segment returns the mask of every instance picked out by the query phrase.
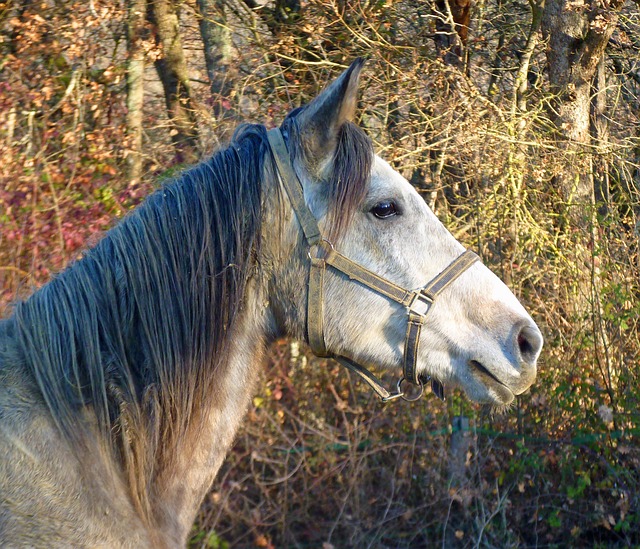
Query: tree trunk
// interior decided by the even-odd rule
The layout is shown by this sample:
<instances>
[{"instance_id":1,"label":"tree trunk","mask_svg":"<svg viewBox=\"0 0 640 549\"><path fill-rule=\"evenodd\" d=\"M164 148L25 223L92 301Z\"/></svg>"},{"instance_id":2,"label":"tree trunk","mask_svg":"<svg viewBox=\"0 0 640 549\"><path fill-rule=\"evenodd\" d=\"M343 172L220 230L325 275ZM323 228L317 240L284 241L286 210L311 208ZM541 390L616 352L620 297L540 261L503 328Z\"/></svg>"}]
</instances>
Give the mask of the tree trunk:
<instances>
[{"instance_id":1,"label":"tree trunk","mask_svg":"<svg viewBox=\"0 0 640 549\"><path fill-rule=\"evenodd\" d=\"M471 0L436 0L436 31L434 40L438 53L443 59L447 65L457 65L462 66L463 62L463 50L466 46L470 21L470 14Z\"/></svg>"},{"instance_id":2,"label":"tree trunk","mask_svg":"<svg viewBox=\"0 0 640 549\"><path fill-rule=\"evenodd\" d=\"M591 121L591 132L595 146L595 155L593 164L594 170L594 196L599 216L603 219L607 217L609 210L609 202L610 198L609 187L610 168L609 163L609 131L607 115L607 89L605 56L602 55L598 64L592 88Z\"/></svg>"},{"instance_id":3,"label":"tree trunk","mask_svg":"<svg viewBox=\"0 0 640 549\"><path fill-rule=\"evenodd\" d=\"M172 133L172 138L176 151L176 160L180 163L186 162L191 163L196 161L198 156L197 151L198 136L194 109L192 104L190 84L182 44L176 7L172 0L150 0L148 14L150 20L155 27L156 41L162 48L162 56L155 61L155 66L163 86L168 114L173 126Z\"/></svg>"},{"instance_id":4,"label":"tree trunk","mask_svg":"<svg viewBox=\"0 0 640 549\"><path fill-rule=\"evenodd\" d=\"M220 0L196 0L200 14L199 26L203 42L206 67L210 85L213 111L217 119L224 118L229 108L225 104L233 85L233 77L231 73L231 34L228 28L224 8L224 2Z\"/></svg>"},{"instance_id":5,"label":"tree trunk","mask_svg":"<svg viewBox=\"0 0 640 549\"><path fill-rule=\"evenodd\" d=\"M128 145L126 161L127 165L127 174L130 186L139 183L141 177L143 164L142 147L144 80L145 56L142 42L144 37L145 29L146 0L130 0L127 5L127 45L128 55L126 80L127 84L127 111L126 122Z\"/></svg>"},{"instance_id":6,"label":"tree trunk","mask_svg":"<svg viewBox=\"0 0 640 549\"><path fill-rule=\"evenodd\" d=\"M591 139L590 125L591 87L598 65L617 22L622 1L618 0L611 2L608 10L593 9L582 0L547 0L542 21L543 32L548 42L547 55L550 85L554 98L552 105L552 115L558 135L558 147L564 154L563 167L556 179L561 194L571 211L570 216L574 221L585 214L584 206L590 207L594 199L594 193L590 151Z\"/></svg>"},{"instance_id":7,"label":"tree trunk","mask_svg":"<svg viewBox=\"0 0 640 549\"><path fill-rule=\"evenodd\" d=\"M283 32L289 32L299 30L291 27L298 19L301 7L301 3L300 0L275 0L271 21L270 29L275 36L279 35Z\"/></svg>"},{"instance_id":8,"label":"tree trunk","mask_svg":"<svg viewBox=\"0 0 640 549\"><path fill-rule=\"evenodd\" d=\"M550 84L553 97L551 113L556 129L558 151L561 155L560 165L555 174L555 182L565 208L560 229L567 233L573 233L580 239L573 242L576 270L573 274L575 284L567 286L571 293L570 299L575 317L583 320L600 313L600 299L598 291L600 274L593 256L598 247L597 219L595 215L594 156L593 151L595 127L591 125L592 92L596 73L610 38L616 26L622 1L614 0L604 9L581 0L547 0L542 20L542 31L548 40L547 57Z\"/></svg>"},{"instance_id":9,"label":"tree trunk","mask_svg":"<svg viewBox=\"0 0 640 549\"><path fill-rule=\"evenodd\" d=\"M529 79L529 73L531 60L539 41L545 0L530 1L531 13L531 23L525 46L520 56L520 60L514 84L512 106L512 116L518 112L523 113L527 111L527 94ZM523 130L523 124L518 124L518 131Z\"/></svg>"}]
</instances>

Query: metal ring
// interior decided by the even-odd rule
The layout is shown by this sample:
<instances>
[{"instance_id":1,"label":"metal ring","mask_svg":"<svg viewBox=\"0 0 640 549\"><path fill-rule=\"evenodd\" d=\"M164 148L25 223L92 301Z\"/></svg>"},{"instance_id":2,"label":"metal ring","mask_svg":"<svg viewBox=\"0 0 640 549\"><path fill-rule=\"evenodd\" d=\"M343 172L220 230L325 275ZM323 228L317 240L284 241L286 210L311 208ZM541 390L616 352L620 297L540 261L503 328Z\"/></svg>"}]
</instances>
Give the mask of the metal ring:
<instances>
[{"instance_id":1,"label":"metal ring","mask_svg":"<svg viewBox=\"0 0 640 549\"><path fill-rule=\"evenodd\" d=\"M402 383L406 380L404 376L398 380L397 385L397 390L400 397L407 402L411 402L416 401L421 398L424 392L424 384L422 380L418 378L418 383L420 388L419 393L415 396L411 398L407 397L404 392L401 388Z\"/></svg>"},{"instance_id":2,"label":"metal ring","mask_svg":"<svg viewBox=\"0 0 640 549\"><path fill-rule=\"evenodd\" d=\"M316 247L320 248L322 247L322 243L326 243L330 248L333 251L335 251L335 248L331 241L323 237L319 242L311 245L308 250L307 255L310 260L314 259L311 252L312 248ZM319 256L315 256L316 259Z\"/></svg>"},{"instance_id":3,"label":"metal ring","mask_svg":"<svg viewBox=\"0 0 640 549\"><path fill-rule=\"evenodd\" d=\"M324 242L330 246L331 250L335 251L335 248L331 241L326 238L323 237L322 240Z\"/></svg>"},{"instance_id":4,"label":"metal ring","mask_svg":"<svg viewBox=\"0 0 640 549\"><path fill-rule=\"evenodd\" d=\"M312 248L313 248L320 245L317 244L313 244L312 246L309 246L309 248L307 252L307 255L310 260L313 260L314 258L311 253Z\"/></svg>"}]
</instances>

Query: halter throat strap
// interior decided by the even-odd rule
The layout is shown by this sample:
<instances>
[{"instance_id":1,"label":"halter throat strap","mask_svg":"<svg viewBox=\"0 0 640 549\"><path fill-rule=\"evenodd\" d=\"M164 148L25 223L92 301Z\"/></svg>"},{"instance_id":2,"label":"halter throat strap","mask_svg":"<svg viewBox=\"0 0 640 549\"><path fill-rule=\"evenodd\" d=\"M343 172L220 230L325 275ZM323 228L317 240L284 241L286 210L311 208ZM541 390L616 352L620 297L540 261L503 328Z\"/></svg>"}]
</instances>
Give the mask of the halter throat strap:
<instances>
[{"instance_id":1,"label":"halter throat strap","mask_svg":"<svg viewBox=\"0 0 640 549\"><path fill-rule=\"evenodd\" d=\"M309 248L308 255L310 262L307 302L307 338L312 351L318 356L334 358L341 364L360 376L384 401L396 399L415 400L406 396L401 386L404 380L420 386L420 391L416 398L421 397L424 381L417 373L418 350L421 330L427 315L436 297L479 258L474 252L467 250L425 286L417 290L406 289L376 274L338 252L329 241L323 238L316 219L304 200L303 189L291 163L289 153L280 130L276 127L266 133L276 163L278 175L292 206ZM407 309L408 318L403 357L403 377L398 381L396 393L390 393L368 369L345 357L333 355L327 351L324 339L324 276L328 266L344 274L349 278L398 303ZM436 378L427 378L435 394L444 401L444 387Z\"/></svg>"}]
</instances>

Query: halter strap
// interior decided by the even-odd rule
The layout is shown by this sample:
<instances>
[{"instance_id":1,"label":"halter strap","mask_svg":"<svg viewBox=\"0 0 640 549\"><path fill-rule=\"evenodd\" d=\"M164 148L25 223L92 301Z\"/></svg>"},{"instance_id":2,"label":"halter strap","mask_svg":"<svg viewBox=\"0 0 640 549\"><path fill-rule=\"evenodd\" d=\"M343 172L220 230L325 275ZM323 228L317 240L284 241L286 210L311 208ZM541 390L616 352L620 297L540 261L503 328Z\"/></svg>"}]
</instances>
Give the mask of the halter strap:
<instances>
[{"instance_id":1,"label":"halter strap","mask_svg":"<svg viewBox=\"0 0 640 549\"><path fill-rule=\"evenodd\" d=\"M289 154L281 132L277 127L267 132L267 137L273 153L276 162L279 178L285 189L309 246L316 244L321 240L321 233L317 221L307 206L304 198L303 189L295 172L289 158Z\"/></svg>"},{"instance_id":2,"label":"halter strap","mask_svg":"<svg viewBox=\"0 0 640 549\"><path fill-rule=\"evenodd\" d=\"M421 328L435 298L475 262L480 259L472 250L467 250L425 286L417 290L408 290L376 274L338 252L329 241L323 240L318 246L327 253L323 258L315 257L310 254L312 264L310 276L308 305L308 328L310 344L313 351L320 356L327 356L326 348L323 337L322 321L323 317L322 310L323 296L317 292L323 289L322 279L326 264L343 273L351 280L355 280L365 286L406 307L409 315L404 350L403 371L405 379L415 384L420 385L416 370L417 357Z\"/></svg>"},{"instance_id":3,"label":"halter strap","mask_svg":"<svg viewBox=\"0 0 640 549\"><path fill-rule=\"evenodd\" d=\"M376 274L337 251L329 241L323 238L316 219L306 204L301 184L292 166L286 145L279 129L275 128L266 133L276 163L278 176L285 189L309 247L310 265L307 304L307 337L311 349L317 356L330 357L357 374L385 401L401 397L406 400L414 400L421 397L424 383L417 374L418 350L421 330L434 299L479 258L474 252L467 250L424 287L417 290L406 289ZM397 391L393 394L384 388L376 377L363 366L347 358L328 353L324 339L324 275L327 265L374 291L406 307L408 312L408 319L403 357L403 377L397 382ZM420 386L420 391L416 398L407 397L401 387L404 380ZM442 383L434 378L429 378L434 393L444 401L444 389Z\"/></svg>"}]
</instances>

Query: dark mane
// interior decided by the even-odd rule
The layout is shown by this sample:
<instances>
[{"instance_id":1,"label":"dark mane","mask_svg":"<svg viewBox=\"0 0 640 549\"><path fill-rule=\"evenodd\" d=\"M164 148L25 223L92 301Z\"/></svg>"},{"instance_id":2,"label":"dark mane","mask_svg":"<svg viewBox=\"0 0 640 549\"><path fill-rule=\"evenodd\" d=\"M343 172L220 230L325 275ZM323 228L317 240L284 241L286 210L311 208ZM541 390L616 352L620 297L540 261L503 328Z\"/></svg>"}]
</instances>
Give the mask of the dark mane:
<instances>
[{"instance_id":1,"label":"dark mane","mask_svg":"<svg viewBox=\"0 0 640 549\"><path fill-rule=\"evenodd\" d=\"M128 475L134 501L146 517L149 513L148 491L159 459L167 459L188 431L189 420L210 391L213 369L225 359L226 332L233 326L259 242L261 214L261 183L267 146L264 126L250 125L239 128L229 146L157 191L106 235L97 246L29 298L16 306L14 314L23 361L33 376L58 427L75 444L82 444L92 435L89 424L79 424L79 412L88 406L95 412L99 436L106 439L106 447L119 454Z\"/></svg>"},{"instance_id":2,"label":"dark mane","mask_svg":"<svg viewBox=\"0 0 640 549\"><path fill-rule=\"evenodd\" d=\"M374 157L374 151L372 141L360 127L351 122L345 122L340 128L331 168L331 172L328 177L328 195L329 203L328 216L330 232L327 236L332 242L337 243L349 225L354 213L363 201L368 191ZM296 122L296 117L305 107L292 111L283 124L282 128L290 138L291 153L294 158L304 154L299 139L299 132Z\"/></svg>"},{"instance_id":3,"label":"dark mane","mask_svg":"<svg viewBox=\"0 0 640 549\"><path fill-rule=\"evenodd\" d=\"M374 154L372 141L360 127L348 121L340 129L331 178L329 210L331 233L329 237L337 242L348 226L356 210L362 203L368 191Z\"/></svg>"}]
</instances>

